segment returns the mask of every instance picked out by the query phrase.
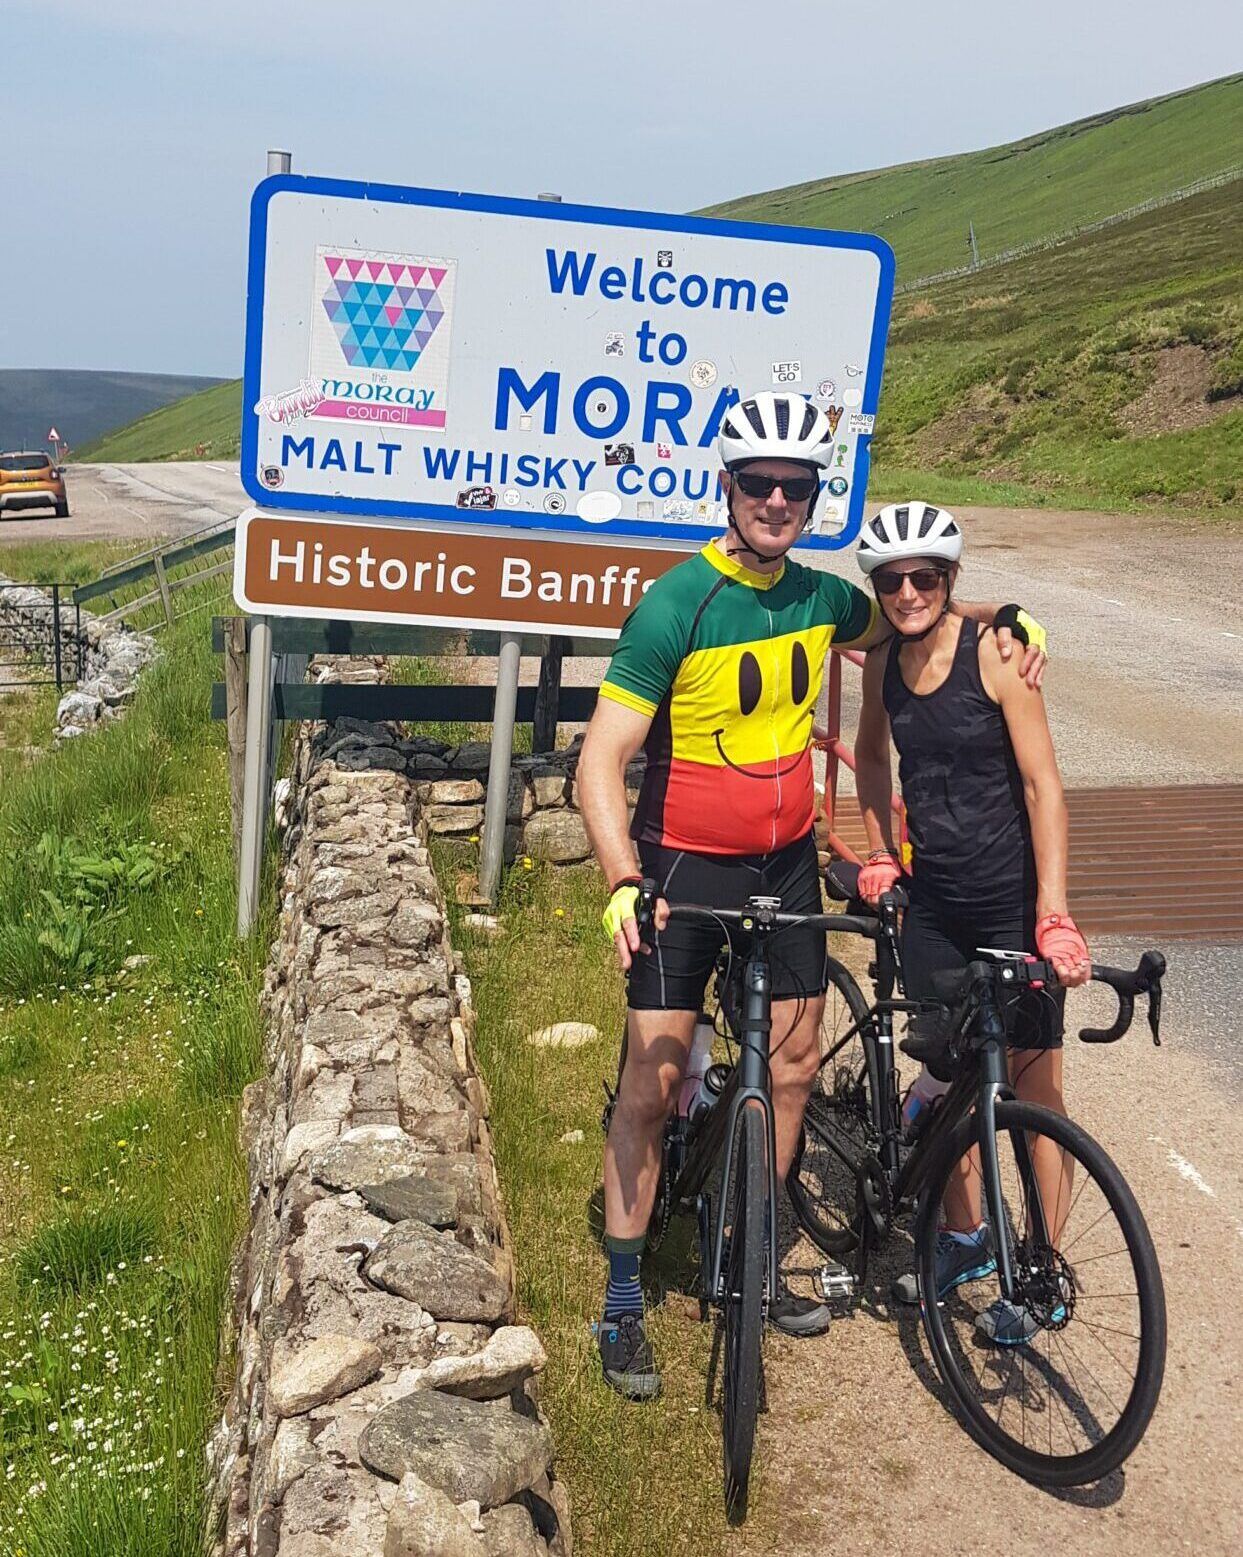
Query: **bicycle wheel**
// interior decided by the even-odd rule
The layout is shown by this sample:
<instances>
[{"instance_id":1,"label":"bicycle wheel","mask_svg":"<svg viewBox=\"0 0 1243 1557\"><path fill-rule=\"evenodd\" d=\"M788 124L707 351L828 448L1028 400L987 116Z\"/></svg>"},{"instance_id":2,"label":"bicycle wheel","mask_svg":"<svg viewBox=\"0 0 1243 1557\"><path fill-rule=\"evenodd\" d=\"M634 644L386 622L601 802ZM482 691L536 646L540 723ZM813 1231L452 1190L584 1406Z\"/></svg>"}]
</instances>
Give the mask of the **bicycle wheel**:
<instances>
[{"instance_id":1,"label":"bicycle wheel","mask_svg":"<svg viewBox=\"0 0 1243 1557\"><path fill-rule=\"evenodd\" d=\"M875 1046L862 1035L870 1031L868 1006L852 974L833 958L826 958L828 985L820 1034L821 1066L805 1112L803 1133L786 1183L798 1221L815 1244L826 1254L837 1255L851 1251L858 1243L858 1182L855 1164L875 1148L874 1100L879 1092Z\"/></svg>"},{"instance_id":2,"label":"bicycle wheel","mask_svg":"<svg viewBox=\"0 0 1243 1557\"><path fill-rule=\"evenodd\" d=\"M922 1305L930 1349L974 1439L1003 1464L1028 1480L1051 1486L1074 1486L1097 1480L1119 1467L1141 1439L1155 1408L1164 1374L1166 1318L1162 1279L1152 1241L1132 1193L1110 1158L1076 1123L1040 1106L1013 1101L996 1105L996 1131L1007 1226L1003 1229L1018 1287L1019 1305L1002 1309L996 1273L960 1285L940 1302ZM983 1198L974 1117L963 1121L929 1166L916 1238L920 1291L934 1290L939 1207L947 1191L959 1195L966 1184ZM1038 1199L1037 1172L1045 1193Z\"/></svg>"},{"instance_id":3,"label":"bicycle wheel","mask_svg":"<svg viewBox=\"0 0 1243 1557\"><path fill-rule=\"evenodd\" d=\"M743 1107L737 1122L734 1150L733 1190L724 1298L723 1448L726 1510L732 1525L745 1519L759 1397L764 1290L767 1261L765 1210L768 1194L767 1131L762 1110L753 1104Z\"/></svg>"}]
</instances>

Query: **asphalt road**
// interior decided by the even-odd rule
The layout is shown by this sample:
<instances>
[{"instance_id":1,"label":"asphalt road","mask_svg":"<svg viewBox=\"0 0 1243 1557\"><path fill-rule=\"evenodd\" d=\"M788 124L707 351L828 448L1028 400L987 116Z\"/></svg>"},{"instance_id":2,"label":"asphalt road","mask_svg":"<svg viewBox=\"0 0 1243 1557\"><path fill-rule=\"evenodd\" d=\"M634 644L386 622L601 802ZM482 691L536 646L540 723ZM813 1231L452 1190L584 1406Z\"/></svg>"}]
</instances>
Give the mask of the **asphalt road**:
<instances>
[{"instance_id":1,"label":"asphalt road","mask_svg":"<svg viewBox=\"0 0 1243 1557\"><path fill-rule=\"evenodd\" d=\"M68 465L67 486L71 516L61 521L40 510L0 515L0 545L46 540L133 541L136 552L162 539L176 538L237 515L246 504L236 465L210 462L183 462L163 464L106 465Z\"/></svg>"}]
</instances>

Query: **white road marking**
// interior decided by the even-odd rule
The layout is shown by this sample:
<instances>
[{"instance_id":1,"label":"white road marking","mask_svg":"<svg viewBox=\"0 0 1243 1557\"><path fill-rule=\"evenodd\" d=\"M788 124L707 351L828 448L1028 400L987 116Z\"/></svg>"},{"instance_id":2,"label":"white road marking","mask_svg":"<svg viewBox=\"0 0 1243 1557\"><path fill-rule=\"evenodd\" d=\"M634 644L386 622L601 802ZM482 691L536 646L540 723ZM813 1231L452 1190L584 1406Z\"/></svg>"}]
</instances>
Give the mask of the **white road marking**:
<instances>
[{"instance_id":1,"label":"white road marking","mask_svg":"<svg viewBox=\"0 0 1243 1557\"><path fill-rule=\"evenodd\" d=\"M1166 1147L1168 1164L1183 1178L1208 1198L1218 1200L1217 1193L1194 1165L1180 1153L1158 1136L1152 1136L1148 1138L1155 1143ZM1240 1238L1243 1238L1243 1223L1238 1218L1230 1216Z\"/></svg>"}]
</instances>

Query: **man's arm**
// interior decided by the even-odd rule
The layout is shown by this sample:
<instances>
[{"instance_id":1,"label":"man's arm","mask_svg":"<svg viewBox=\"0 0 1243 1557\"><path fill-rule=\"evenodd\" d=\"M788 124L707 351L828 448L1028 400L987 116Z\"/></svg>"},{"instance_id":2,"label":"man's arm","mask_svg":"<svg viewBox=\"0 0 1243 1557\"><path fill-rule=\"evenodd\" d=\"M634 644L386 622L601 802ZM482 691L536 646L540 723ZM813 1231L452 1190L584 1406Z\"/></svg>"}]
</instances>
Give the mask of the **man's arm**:
<instances>
[{"instance_id":1,"label":"man's arm","mask_svg":"<svg viewBox=\"0 0 1243 1557\"><path fill-rule=\"evenodd\" d=\"M894 628L881 611L876 610L870 625L864 632L845 643L834 643L833 647L868 651L884 643L893 636ZM951 600L949 612L992 628L995 616L1003 608L995 604ZM1021 663L1021 674L1030 686L1037 689L1041 686L1047 657L1042 649L1029 644L1025 649ZM1009 661L1016 642L1010 629L1003 627L996 630L997 647L1003 661ZM848 585L851 589L871 602L856 586Z\"/></svg>"},{"instance_id":2,"label":"man's arm","mask_svg":"<svg viewBox=\"0 0 1243 1557\"><path fill-rule=\"evenodd\" d=\"M598 701L586 734L577 767L578 799L583 822L596 857L610 887L626 877L641 874L634 845L629 836L625 773L627 766L641 748L651 723L651 717L603 696Z\"/></svg>"}]
</instances>

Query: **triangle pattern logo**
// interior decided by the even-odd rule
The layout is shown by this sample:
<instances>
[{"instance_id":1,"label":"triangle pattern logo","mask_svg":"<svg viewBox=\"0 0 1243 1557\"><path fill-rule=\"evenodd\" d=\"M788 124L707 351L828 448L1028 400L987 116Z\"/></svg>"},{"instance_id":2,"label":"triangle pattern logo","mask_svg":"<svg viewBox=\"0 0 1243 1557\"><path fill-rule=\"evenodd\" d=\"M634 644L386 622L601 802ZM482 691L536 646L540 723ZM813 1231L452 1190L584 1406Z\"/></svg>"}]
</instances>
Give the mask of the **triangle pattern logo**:
<instances>
[{"instance_id":1,"label":"triangle pattern logo","mask_svg":"<svg viewBox=\"0 0 1243 1557\"><path fill-rule=\"evenodd\" d=\"M413 370L445 314L438 292L448 268L411 262L368 259L361 256L324 255L324 262L329 281L320 299L348 364L355 368Z\"/></svg>"}]
</instances>

